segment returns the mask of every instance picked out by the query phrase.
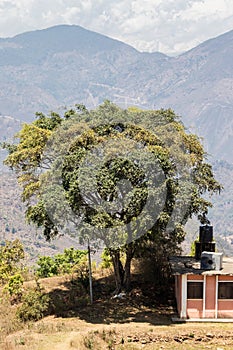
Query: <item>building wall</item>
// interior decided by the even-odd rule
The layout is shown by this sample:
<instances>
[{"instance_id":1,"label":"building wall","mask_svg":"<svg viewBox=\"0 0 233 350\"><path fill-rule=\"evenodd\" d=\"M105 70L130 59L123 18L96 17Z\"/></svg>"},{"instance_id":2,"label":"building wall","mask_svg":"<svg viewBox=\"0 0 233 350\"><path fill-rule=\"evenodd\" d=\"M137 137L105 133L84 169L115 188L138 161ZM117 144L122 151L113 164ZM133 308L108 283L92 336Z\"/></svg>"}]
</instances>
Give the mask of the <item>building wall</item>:
<instances>
[{"instance_id":1,"label":"building wall","mask_svg":"<svg viewBox=\"0 0 233 350\"><path fill-rule=\"evenodd\" d=\"M187 318L202 318L203 316L203 300L194 299L192 300L187 300Z\"/></svg>"},{"instance_id":2,"label":"building wall","mask_svg":"<svg viewBox=\"0 0 233 350\"><path fill-rule=\"evenodd\" d=\"M216 296L216 276L214 275L212 276L206 276L206 286L205 305L205 309L203 312L203 317L206 318L215 318L215 314Z\"/></svg>"},{"instance_id":3,"label":"building wall","mask_svg":"<svg viewBox=\"0 0 233 350\"><path fill-rule=\"evenodd\" d=\"M213 275L204 277L204 275L187 275L187 281L203 281L203 297L206 297L202 299L186 299L185 305L186 309L184 310L184 302L183 298L187 296L182 296L182 275L175 276L176 286L175 291L177 306L178 313L181 318L181 313L183 316L185 311L187 319L188 318L233 318L233 300L229 299L218 299L216 293L218 293L218 288L216 291L217 281L233 282L233 276Z\"/></svg>"},{"instance_id":4,"label":"building wall","mask_svg":"<svg viewBox=\"0 0 233 350\"><path fill-rule=\"evenodd\" d=\"M187 281L203 281L203 275L194 275L192 274L187 276Z\"/></svg>"},{"instance_id":5,"label":"building wall","mask_svg":"<svg viewBox=\"0 0 233 350\"><path fill-rule=\"evenodd\" d=\"M187 318L202 318L203 316L203 299L187 299ZM191 282L198 281L203 282L203 276L201 275L188 275L187 278L187 284L190 280Z\"/></svg>"},{"instance_id":6,"label":"building wall","mask_svg":"<svg viewBox=\"0 0 233 350\"><path fill-rule=\"evenodd\" d=\"M233 300L219 300L218 303L218 310L217 315L218 313L218 318L233 318Z\"/></svg>"},{"instance_id":7,"label":"building wall","mask_svg":"<svg viewBox=\"0 0 233 350\"><path fill-rule=\"evenodd\" d=\"M218 305L217 314L219 318L233 318L233 300L231 299L218 299ZM219 276L219 282L232 282L233 284L233 276L225 276L221 275L223 276Z\"/></svg>"}]
</instances>

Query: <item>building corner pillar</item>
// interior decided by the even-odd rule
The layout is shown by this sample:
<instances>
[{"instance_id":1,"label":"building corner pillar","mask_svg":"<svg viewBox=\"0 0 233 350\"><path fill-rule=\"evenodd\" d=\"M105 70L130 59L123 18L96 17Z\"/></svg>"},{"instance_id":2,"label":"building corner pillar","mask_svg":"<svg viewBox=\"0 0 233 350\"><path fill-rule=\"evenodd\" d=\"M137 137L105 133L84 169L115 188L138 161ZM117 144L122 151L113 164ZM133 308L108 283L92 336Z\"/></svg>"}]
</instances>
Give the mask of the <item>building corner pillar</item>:
<instances>
[{"instance_id":1,"label":"building corner pillar","mask_svg":"<svg viewBox=\"0 0 233 350\"><path fill-rule=\"evenodd\" d=\"M181 276L181 307L180 318L186 319L187 317L187 275L185 274Z\"/></svg>"}]
</instances>

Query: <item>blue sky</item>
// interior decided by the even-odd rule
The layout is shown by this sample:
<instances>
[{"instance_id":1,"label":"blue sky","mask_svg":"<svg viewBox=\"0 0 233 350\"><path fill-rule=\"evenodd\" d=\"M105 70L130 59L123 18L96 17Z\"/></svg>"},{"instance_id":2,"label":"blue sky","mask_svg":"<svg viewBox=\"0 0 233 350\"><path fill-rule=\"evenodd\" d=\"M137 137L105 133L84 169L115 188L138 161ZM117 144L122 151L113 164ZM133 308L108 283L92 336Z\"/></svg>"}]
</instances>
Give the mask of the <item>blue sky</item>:
<instances>
[{"instance_id":1,"label":"blue sky","mask_svg":"<svg viewBox=\"0 0 233 350\"><path fill-rule=\"evenodd\" d=\"M59 24L76 24L123 41L142 51L159 51L170 54L180 53L189 49L208 39L233 29L233 0L117 0L22 0L0 0L0 37L6 37L27 31L45 28Z\"/></svg>"}]
</instances>

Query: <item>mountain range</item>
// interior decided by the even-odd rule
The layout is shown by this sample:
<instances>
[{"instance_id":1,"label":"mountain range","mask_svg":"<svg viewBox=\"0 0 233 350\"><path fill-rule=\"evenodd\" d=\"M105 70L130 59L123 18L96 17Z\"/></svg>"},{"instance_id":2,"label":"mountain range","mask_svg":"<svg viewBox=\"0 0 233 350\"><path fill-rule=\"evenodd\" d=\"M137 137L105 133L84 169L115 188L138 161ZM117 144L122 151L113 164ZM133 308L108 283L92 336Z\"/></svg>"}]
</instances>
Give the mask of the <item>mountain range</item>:
<instances>
[{"instance_id":1,"label":"mountain range","mask_svg":"<svg viewBox=\"0 0 233 350\"><path fill-rule=\"evenodd\" d=\"M108 99L122 106L135 105L144 108L173 108L177 114L181 115L185 125L193 131L204 137L207 151L215 158L233 162L232 146L233 118L233 30L218 37L207 41L177 57L169 57L159 52L151 53L140 52L130 46L118 41L74 25L61 25L42 30L24 33L11 38L0 38L0 115L9 115L27 121L32 119L36 110L45 112L82 102L88 107L95 107L104 100Z\"/></svg>"},{"instance_id":2,"label":"mountain range","mask_svg":"<svg viewBox=\"0 0 233 350\"><path fill-rule=\"evenodd\" d=\"M71 107L76 103L83 103L89 108L93 108L108 99L123 107L133 106L148 109L172 108L181 118L188 129L202 137L211 162L216 163L219 180L223 179L227 186L224 198L216 201L217 207L223 208L226 201L228 210L233 207L229 198L232 187L225 175L233 174L233 170L229 164L233 163L233 43L233 30L222 35L204 42L198 46L176 57L171 57L159 52L150 53L138 51L132 47L124 43L74 25L60 25L51 28L24 33L11 38L0 38L0 142L9 139L20 127L21 122L33 120L35 112L40 111L47 113L52 110L60 110ZM221 229L221 220L215 210ZM4 158L4 154L0 152L0 161Z\"/></svg>"}]
</instances>

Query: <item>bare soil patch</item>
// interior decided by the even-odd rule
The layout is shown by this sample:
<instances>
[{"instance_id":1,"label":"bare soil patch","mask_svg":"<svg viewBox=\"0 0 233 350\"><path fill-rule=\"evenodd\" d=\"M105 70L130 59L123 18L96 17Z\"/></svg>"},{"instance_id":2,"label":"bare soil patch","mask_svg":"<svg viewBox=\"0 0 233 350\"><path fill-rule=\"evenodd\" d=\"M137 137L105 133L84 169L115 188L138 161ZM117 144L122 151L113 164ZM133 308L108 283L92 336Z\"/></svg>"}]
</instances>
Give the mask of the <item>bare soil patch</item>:
<instances>
[{"instance_id":1,"label":"bare soil patch","mask_svg":"<svg viewBox=\"0 0 233 350\"><path fill-rule=\"evenodd\" d=\"M37 322L25 324L18 332L13 327L6 335L0 344L0 350L60 350L73 349L84 350L88 349L97 350L103 350L144 349L148 350L167 349L213 349L218 350L233 349L233 324L227 323L222 324L216 323L202 323L172 324L171 317L175 315L174 305L170 302L164 303L164 294L159 298L158 287L149 284L135 285L130 293L122 298L112 298L109 288L111 277L99 277L94 283L95 299L93 305L89 304L87 291L83 286L78 290L76 280L70 275L41 280L41 283L49 294L55 306L51 308L49 315Z\"/></svg>"}]
</instances>

